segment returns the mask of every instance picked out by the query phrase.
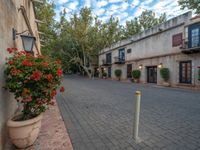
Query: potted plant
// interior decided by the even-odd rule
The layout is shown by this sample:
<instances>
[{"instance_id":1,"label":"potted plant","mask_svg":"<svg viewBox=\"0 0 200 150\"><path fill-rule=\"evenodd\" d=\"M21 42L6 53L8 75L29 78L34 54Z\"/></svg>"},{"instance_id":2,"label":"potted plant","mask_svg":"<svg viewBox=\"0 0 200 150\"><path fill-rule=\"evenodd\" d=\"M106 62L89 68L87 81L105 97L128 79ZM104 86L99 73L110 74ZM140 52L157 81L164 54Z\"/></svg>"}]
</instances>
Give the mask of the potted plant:
<instances>
[{"instance_id":1,"label":"potted plant","mask_svg":"<svg viewBox=\"0 0 200 150\"><path fill-rule=\"evenodd\" d=\"M164 81L163 84L165 86L169 86L170 85L168 81L170 77L170 73L168 68L161 68L160 70L160 74Z\"/></svg>"},{"instance_id":2,"label":"potted plant","mask_svg":"<svg viewBox=\"0 0 200 150\"><path fill-rule=\"evenodd\" d=\"M122 71L120 69L116 69L115 72L115 76L118 78L119 82L122 74Z\"/></svg>"},{"instance_id":3,"label":"potted plant","mask_svg":"<svg viewBox=\"0 0 200 150\"><path fill-rule=\"evenodd\" d=\"M12 142L16 147L21 148L25 148L33 144L37 137L41 126L42 113L48 108L48 105L54 105L52 100L56 93L56 89L60 86L63 73L61 69L61 65L59 61L51 61L43 56L39 55L35 57L31 54L23 51L19 51L15 48L7 48L12 57L7 58L6 63L5 71L6 77L6 83L5 88L14 94L16 100L19 105L20 113L15 114L15 116L8 120L7 124L10 138ZM61 92L65 91L63 85L60 89Z\"/></svg>"},{"instance_id":4,"label":"potted plant","mask_svg":"<svg viewBox=\"0 0 200 150\"><path fill-rule=\"evenodd\" d=\"M137 70L133 70L132 73L132 75L134 82L139 83L139 80L141 75L141 71L136 69Z\"/></svg>"},{"instance_id":5,"label":"potted plant","mask_svg":"<svg viewBox=\"0 0 200 150\"><path fill-rule=\"evenodd\" d=\"M102 75L105 80L107 76L107 73L105 72L103 72Z\"/></svg>"}]
</instances>

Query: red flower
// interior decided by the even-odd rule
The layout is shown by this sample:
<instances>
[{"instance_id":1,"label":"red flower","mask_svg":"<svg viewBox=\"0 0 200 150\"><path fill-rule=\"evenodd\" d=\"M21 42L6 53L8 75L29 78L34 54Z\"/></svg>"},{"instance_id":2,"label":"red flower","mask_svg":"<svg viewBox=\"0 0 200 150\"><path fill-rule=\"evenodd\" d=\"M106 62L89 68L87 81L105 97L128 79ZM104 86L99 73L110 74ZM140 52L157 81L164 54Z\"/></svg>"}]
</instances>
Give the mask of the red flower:
<instances>
[{"instance_id":1,"label":"red flower","mask_svg":"<svg viewBox=\"0 0 200 150\"><path fill-rule=\"evenodd\" d=\"M53 90L51 93L51 97L53 97L57 94L56 90Z\"/></svg>"},{"instance_id":2,"label":"red flower","mask_svg":"<svg viewBox=\"0 0 200 150\"><path fill-rule=\"evenodd\" d=\"M30 96L26 96L28 97L23 98L22 102L31 102L32 101L32 97Z\"/></svg>"},{"instance_id":3,"label":"red flower","mask_svg":"<svg viewBox=\"0 0 200 150\"><path fill-rule=\"evenodd\" d=\"M50 65L46 62L42 62L41 65L44 67L48 67Z\"/></svg>"},{"instance_id":4,"label":"red flower","mask_svg":"<svg viewBox=\"0 0 200 150\"><path fill-rule=\"evenodd\" d=\"M41 71L40 73L37 69L36 72L35 70L31 76L35 81L41 80L40 79L42 76Z\"/></svg>"},{"instance_id":5,"label":"red flower","mask_svg":"<svg viewBox=\"0 0 200 150\"><path fill-rule=\"evenodd\" d=\"M60 61L59 59L54 62L57 64L61 64L61 59Z\"/></svg>"},{"instance_id":6,"label":"red flower","mask_svg":"<svg viewBox=\"0 0 200 150\"><path fill-rule=\"evenodd\" d=\"M60 76L64 75L63 74L62 70L59 68L57 71L57 75Z\"/></svg>"},{"instance_id":7,"label":"red flower","mask_svg":"<svg viewBox=\"0 0 200 150\"><path fill-rule=\"evenodd\" d=\"M13 76L17 76L19 72L20 73L22 71L15 69L11 69L10 74Z\"/></svg>"},{"instance_id":8,"label":"red flower","mask_svg":"<svg viewBox=\"0 0 200 150\"><path fill-rule=\"evenodd\" d=\"M17 51L19 49L15 48L7 48L7 51L10 53L14 52L12 51Z\"/></svg>"},{"instance_id":9,"label":"red flower","mask_svg":"<svg viewBox=\"0 0 200 150\"><path fill-rule=\"evenodd\" d=\"M44 56L40 55L37 57L44 59L46 57Z\"/></svg>"},{"instance_id":10,"label":"red flower","mask_svg":"<svg viewBox=\"0 0 200 150\"><path fill-rule=\"evenodd\" d=\"M64 92L65 90L66 89L62 86L60 89L60 92Z\"/></svg>"},{"instance_id":11,"label":"red flower","mask_svg":"<svg viewBox=\"0 0 200 150\"><path fill-rule=\"evenodd\" d=\"M26 58L23 62L22 60L22 65L25 66L33 66L34 64L34 63L27 59Z\"/></svg>"},{"instance_id":12,"label":"red flower","mask_svg":"<svg viewBox=\"0 0 200 150\"><path fill-rule=\"evenodd\" d=\"M8 64L11 65L15 64L15 62L13 61L9 61Z\"/></svg>"},{"instance_id":13,"label":"red flower","mask_svg":"<svg viewBox=\"0 0 200 150\"><path fill-rule=\"evenodd\" d=\"M53 78L52 74L47 74L45 77L48 81L52 81Z\"/></svg>"}]
</instances>

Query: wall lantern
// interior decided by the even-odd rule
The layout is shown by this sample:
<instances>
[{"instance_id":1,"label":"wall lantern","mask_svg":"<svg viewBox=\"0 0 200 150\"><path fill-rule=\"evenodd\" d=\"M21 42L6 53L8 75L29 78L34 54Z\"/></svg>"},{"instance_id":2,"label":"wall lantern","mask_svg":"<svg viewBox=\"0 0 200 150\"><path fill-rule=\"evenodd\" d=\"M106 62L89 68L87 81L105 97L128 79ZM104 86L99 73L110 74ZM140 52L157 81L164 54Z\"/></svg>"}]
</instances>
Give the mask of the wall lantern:
<instances>
[{"instance_id":1,"label":"wall lantern","mask_svg":"<svg viewBox=\"0 0 200 150\"><path fill-rule=\"evenodd\" d=\"M104 68L104 71L106 71L106 68Z\"/></svg>"},{"instance_id":2,"label":"wall lantern","mask_svg":"<svg viewBox=\"0 0 200 150\"><path fill-rule=\"evenodd\" d=\"M143 66L141 63L138 68L141 70Z\"/></svg>"},{"instance_id":3,"label":"wall lantern","mask_svg":"<svg viewBox=\"0 0 200 150\"><path fill-rule=\"evenodd\" d=\"M20 36L22 40L22 43L25 51L29 53L33 53L33 46L35 42L36 38L34 36L28 35L26 35L22 34L28 31L26 30L20 33L16 33L18 32L14 29L13 30L13 40L15 40L17 36L17 35L21 35Z\"/></svg>"},{"instance_id":4,"label":"wall lantern","mask_svg":"<svg viewBox=\"0 0 200 150\"><path fill-rule=\"evenodd\" d=\"M158 65L158 68L161 68L159 69L163 68L163 64L161 63Z\"/></svg>"}]
</instances>

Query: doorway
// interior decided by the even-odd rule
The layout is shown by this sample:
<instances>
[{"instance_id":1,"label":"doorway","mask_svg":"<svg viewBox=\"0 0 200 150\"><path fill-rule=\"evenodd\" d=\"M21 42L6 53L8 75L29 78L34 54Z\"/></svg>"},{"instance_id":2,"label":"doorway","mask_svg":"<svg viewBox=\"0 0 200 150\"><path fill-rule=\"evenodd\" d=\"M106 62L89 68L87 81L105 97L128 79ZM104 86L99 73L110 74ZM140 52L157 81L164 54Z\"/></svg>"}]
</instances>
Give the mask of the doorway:
<instances>
[{"instance_id":1,"label":"doorway","mask_svg":"<svg viewBox=\"0 0 200 150\"><path fill-rule=\"evenodd\" d=\"M150 83L157 83L157 66L151 66L147 67L147 82Z\"/></svg>"},{"instance_id":2,"label":"doorway","mask_svg":"<svg viewBox=\"0 0 200 150\"><path fill-rule=\"evenodd\" d=\"M127 78L131 78L132 76L132 64L127 64Z\"/></svg>"},{"instance_id":3,"label":"doorway","mask_svg":"<svg viewBox=\"0 0 200 150\"><path fill-rule=\"evenodd\" d=\"M111 67L108 67L108 78L111 78Z\"/></svg>"},{"instance_id":4,"label":"doorway","mask_svg":"<svg viewBox=\"0 0 200 150\"><path fill-rule=\"evenodd\" d=\"M191 61L184 61L180 62L180 69L179 67L180 73L180 77L179 80L180 78L180 83L182 83L191 84L192 80L192 65Z\"/></svg>"}]
</instances>

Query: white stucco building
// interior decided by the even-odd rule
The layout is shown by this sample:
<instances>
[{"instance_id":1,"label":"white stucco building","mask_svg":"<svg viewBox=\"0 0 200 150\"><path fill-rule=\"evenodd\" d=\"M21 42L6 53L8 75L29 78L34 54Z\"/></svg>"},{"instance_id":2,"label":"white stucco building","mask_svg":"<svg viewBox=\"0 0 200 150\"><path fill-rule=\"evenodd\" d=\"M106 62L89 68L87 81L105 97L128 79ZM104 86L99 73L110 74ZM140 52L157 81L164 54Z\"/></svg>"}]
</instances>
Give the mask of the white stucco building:
<instances>
[{"instance_id":1,"label":"white stucco building","mask_svg":"<svg viewBox=\"0 0 200 150\"><path fill-rule=\"evenodd\" d=\"M10 56L6 49L15 47L19 49L20 50L24 49L23 47L22 40L19 34L23 34L28 34L32 36L36 39L33 49L34 54L36 54L40 53L40 41L37 23L37 20L35 14L35 4L39 2L38 0L0 0L0 150L1 150L5 149L5 145L7 141L7 133L6 122L8 118L12 116L16 110L17 106L16 102L13 95L4 89L2 88L5 84L5 77L4 73L6 58ZM14 32L15 30L18 35L14 36Z\"/></svg>"},{"instance_id":2,"label":"white stucco building","mask_svg":"<svg viewBox=\"0 0 200 150\"><path fill-rule=\"evenodd\" d=\"M122 79L131 78L131 71L134 69L141 69L141 75L140 82L145 83L151 83L162 84L164 80L160 77L160 73L159 71L160 67L169 68L170 72L170 81L171 86L181 86L199 88L200 86L200 82L198 79L198 66L200 66L200 16L192 17L191 11L186 13L169 20L166 22L153 27L138 34L137 34L130 38L119 42L112 45L111 47L103 49L99 54L99 67L107 73L110 78L116 78L114 72L117 68L122 70Z\"/></svg>"}]
</instances>

